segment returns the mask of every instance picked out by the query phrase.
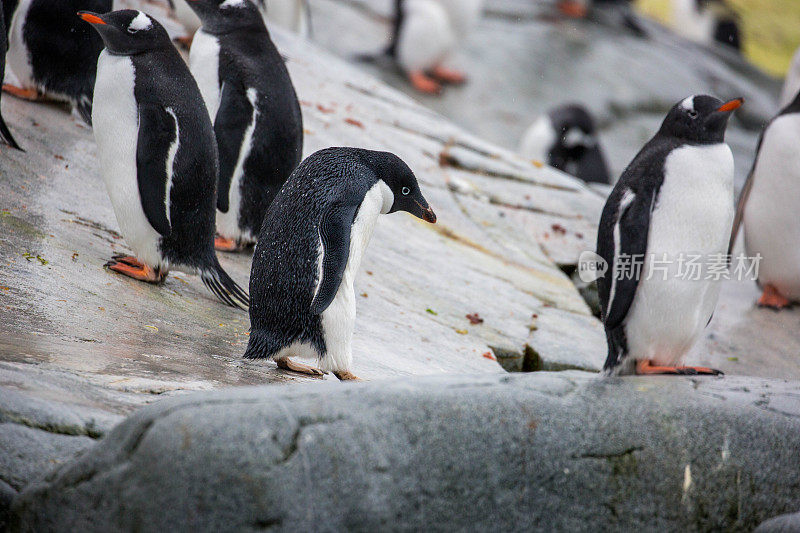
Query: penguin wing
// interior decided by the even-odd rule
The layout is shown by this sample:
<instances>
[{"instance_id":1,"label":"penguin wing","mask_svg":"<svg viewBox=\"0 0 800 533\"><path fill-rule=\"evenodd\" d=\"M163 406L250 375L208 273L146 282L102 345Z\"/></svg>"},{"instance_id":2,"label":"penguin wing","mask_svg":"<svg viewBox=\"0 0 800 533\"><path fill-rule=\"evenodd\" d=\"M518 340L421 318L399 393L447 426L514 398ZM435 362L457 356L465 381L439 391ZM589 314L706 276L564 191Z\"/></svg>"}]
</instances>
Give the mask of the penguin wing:
<instances>
[{"instance_id":1,"label":"penguin wing","mask_svg":"<svg viewBox=\"0 0 800 533\"><path fill-rule=\"evenodd\" d=\"M321 314L332 302L337 292L347 265L349 255L351 228L359 206L352 204L333 204L322 216L319 232L323 248L322 273L317 290L311 305L311 312L316 315Z\"/></svg>"},{"instance_id":2,"label":"penguin wing","mask_svg":"<svg viewBox=\"0 0 800 533\"><path fill-rule=\"evenodd\" d=\"M254 118L253 111L254 107L247 95L239 84L226 81L223 84L220 99L220 104L214 124L214 128L219 148L219 163L220 169L218 186L217 207L222 213L227 213L229 209L229 190L238 161L247 130Z\"/></svg>"},{"instance_id":3,"label":"penguin wing","mask_svg":"<svg viewBox=\"0 0 800 533\"><path fill-rule=\"evenodd\" d=\"M755 169L763 140L763 133L756 150L756 156L754 160L753 165L743 187L738 200L730 237L727 255L731 256L741 224L743 220L745 208L753 185Z\"/></svg>"},{"instance_id":4,"label":"penguin wing","mask_svg":"<svg viewBox=\"0 0 800 533\"><path fill-rule=\"evenodd\" d=\"M622 193L616 220L603 237L598 239L598 253L609 265L605 276L599 280L598 287L606 330L612 330L619 326L626 317L635 295L641 275L647 247L650 220L656 192L648 193L644 191L635 192L627 187ZM638 273L635 267L640 264Z\"/></svg>"},{"instance_id":5,"label":"penguin wing","mask_svg":"<svg viewBox=\"0 0 800 533\"><path fill-rule=\"evenodd\" d=\"M177 144L177 119L172 111L157 104L138 104L139 122L137 149L137 179L142 207L148 221L157 232L164 236L169 235L171 230L168 201L168 186L171 182L172 172L170 157L173 146Z\"/></svg>"}]
</instances>

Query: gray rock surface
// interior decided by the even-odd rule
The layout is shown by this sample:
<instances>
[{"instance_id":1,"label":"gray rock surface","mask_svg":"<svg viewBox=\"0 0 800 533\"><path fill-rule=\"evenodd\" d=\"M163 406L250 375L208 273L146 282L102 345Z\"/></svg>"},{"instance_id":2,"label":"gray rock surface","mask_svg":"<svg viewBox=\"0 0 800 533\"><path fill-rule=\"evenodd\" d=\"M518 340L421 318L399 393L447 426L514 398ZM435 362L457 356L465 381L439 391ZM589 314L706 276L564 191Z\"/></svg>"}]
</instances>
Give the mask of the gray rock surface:
<instances>
[{"instance_id":1,"label":"gray rock surface","mask_svg":"<svg viewBox=\"0 0 800 533\"><path fill-rule=\"evenodd\" d=\"M335 384L249 388L181 396L142 409L117 427L90 452L27 487L13 504L13 530L249 531L268 528L276 531L342 530L525 530L596 531L600 528L670 531L750 530L769 517L799 508L797 450L800 445L800 384L781 380L658 378L596 379L593 375L573 371L477 377L428 377L342 386Z\"/></svg>"}]
</instances>

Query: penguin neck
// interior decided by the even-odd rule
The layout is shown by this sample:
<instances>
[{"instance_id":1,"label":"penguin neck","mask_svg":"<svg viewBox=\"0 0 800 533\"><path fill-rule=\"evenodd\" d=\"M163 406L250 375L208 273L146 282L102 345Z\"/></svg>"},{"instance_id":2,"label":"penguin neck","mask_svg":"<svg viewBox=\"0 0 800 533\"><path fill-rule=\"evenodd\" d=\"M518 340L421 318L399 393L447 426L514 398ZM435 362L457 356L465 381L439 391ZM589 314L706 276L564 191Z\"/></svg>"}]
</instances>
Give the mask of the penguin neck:
<instances>
[{"instance_id":1,"label":"penguin neck","mask_svg":"<svg viewBox=\"0 0 800 533\"><path fill-rule=\"evenodd\" d=\"M213 35L218 36L241 31L249 31L268 32L265 24L259 12L253 6L253 11L245 21L241 18L234 20L219 17L202 21L202 30L207 33Z\"/></svg>"}]
</instances>

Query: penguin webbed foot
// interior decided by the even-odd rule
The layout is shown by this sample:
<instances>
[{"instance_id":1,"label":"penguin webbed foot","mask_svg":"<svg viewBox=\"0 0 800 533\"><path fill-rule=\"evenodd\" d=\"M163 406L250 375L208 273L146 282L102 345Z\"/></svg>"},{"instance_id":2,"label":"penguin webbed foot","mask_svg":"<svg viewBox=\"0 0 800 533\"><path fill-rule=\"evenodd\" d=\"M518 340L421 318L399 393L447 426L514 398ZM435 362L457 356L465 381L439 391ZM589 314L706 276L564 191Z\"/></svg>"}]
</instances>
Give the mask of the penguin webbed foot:
<instances>
[{"instance_id":1,"label":"penguin webbed foot","mask_svg":"<svg viewBox=\"0 0 800 533\"><path fill-rule=\"evenodd\" d=\"M247 242L240 241L230 239L217 235L215 238L215 249L218 251L233 253L240 252L245 250L249 247Z\"/></svg>"},{"instance_id":2,"label":"penguin webbed foot","mask_svg":"<svg viewBox=\"0 0 800 533\"><path fill-rule=\"evenodd\" d=\"M9 84L3 84L1 90L18 98L30 101L39 101L44 100L44 95L34 88L24 88Z\"/></svg>"},{"instance_id":3,"label":"penguin webbed foot","mask_svg":"<svg viewBox=\"0 0 800 533\"><path fill-rule=\"evenodd\" d=\"M356 376L350 371L333 371L332 373L341 381L363 381L362 379Z\"/></svg>"},{"instance_id":4,"label":"penguin webbed foot","mask_svg":"<svg viewBox=\"0 0 800 533\"><path fill-rule=\"evenodd\" d=\"M304 374L321 379L327 372L315 367L294 361L287 357L282 357L275 360L277 367L281 369Z\"/></svg>"},{"instance_id":5,"label":"penguin webbed foot","mask_svg":"<svg viewBox=\"0 0 800 533\"><path fill-rule=\"evenodd\" d=\"M467 80L466 74L460 71L439 65L439 66L434 67L430 73L430 76L441 83L456 85L464 84Z\"/></svg>"},{"instance_id":6,"label":"penguin webbed foot","mask_svg":"<svg viewBox=\"0 0 800 533\"><path fill-rule=\"evenodd\" d=\"M409 73L409 80L415 89L423 93L433 95L439 95L442 90L442 84L421 71L414 71Z\"/></svg>"},{"instance_id":7,"label":"penguin webbed foot","mask_svg":"<svg viewBox=\"0 0 800 533\"><path fill-rule=\"evenodd\" d=\"M117 254L111 257L113 258L103 266L104 267L138 280L150 283L159 283L163 281L166 276L158 269L153 269L141 262L135 257L123 254Z\"/></svg>"},{"instance_id":8,"label":"penguin webbed foot","mask_svg":"<svg viewBox=\"0 0 800 533\"><path fill-rule=\"evenodd\" d=\"M648 360L640 360L636 362L636 375L725 375L722 371L706 367L682 366L664 366L654 365L652 361Z\"/></svg>"},{"instance_id":9,"label":"penguin webbed foot","mask_svg":"<svg viewBox=\"0 0 800 533\"><path fill-rule=\"evenodd\" d=\"M779 293L777 289L772 284L766 284L764 288L763 292L757 303L758 307L766 307L778 311L787 307L791 306L791 301L789 300Z\"/></svg>"},{"instance_id":10,"label":"penguin webbed foot","mask_svg":"<svg viewBox=\"0 0 800 533\"><path fill-rule=\"evenodd\" d=\"M575 0L559 0L557 7L560 12L570 18L585 18L588 13L586 6Z\"/></svg>"}]
</instances>

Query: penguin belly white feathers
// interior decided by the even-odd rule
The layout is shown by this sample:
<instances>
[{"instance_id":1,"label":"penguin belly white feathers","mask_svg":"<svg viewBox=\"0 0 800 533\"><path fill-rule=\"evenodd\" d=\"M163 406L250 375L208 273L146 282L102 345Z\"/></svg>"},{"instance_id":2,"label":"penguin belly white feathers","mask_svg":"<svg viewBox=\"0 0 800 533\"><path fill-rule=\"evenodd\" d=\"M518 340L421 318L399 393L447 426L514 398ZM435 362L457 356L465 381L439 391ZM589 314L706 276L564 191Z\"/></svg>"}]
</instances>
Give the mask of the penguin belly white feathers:
<instances>
[{"instance_id":1,"label":"penguin belly white feathers","mask_svg":"<svg viewBox=\"0 0 800 533\"><path fill-rule=\"evenodd\" d=\"M213 125L220 103L219 59L220 45L217 37L202 30L197 31L193 40L189 56L189 62L190 70L197 83Z\"/></svg>"},{"instance_id":2,"label":"penguin belly white feathers","mask_svg":"<svg viewBox=\"0 0 800 533\"><path fill-rule=\"evenodd\" d=\"M347 263L341 283L331 304L321 315L322 329L327 351L318 364L323 371L350 371L352 363L352 348L351 344L356 313L356 303L353 283L361 263L362 258L370 240L379 215L388 213L394 201L394 195L385 182L379 180L366 194L361 204L351 229L350 248ZM324 258L321 254L318 258L319 272Z\"/></svg>"},{"instance_id":3,"label":"penguin belly white feathers","mask_svg":"<svg viewBox=\"0 0 800 533\"><path fill-rule=\"evenodd\" d=\"M522 156L542 162L547 163L549 159L549 154L552 147L556 144L557 138L552 122L546 113L537 118L525 133L522 140L518 151Z\"/></svg>"},{"instance_id":4,"label":"penguin belly white feathers","mask_svg":"<svg viewBox=\"0 0 800 533\"><path fill-rule=\"evenodd\" d=\"M130 57L110 54L104 49L98 60L98 73L95 86L92 118L102 174L123 237L138 258L150 267L159 268L164 272L170 269L159 249L160 235L149 223L142 207L137 178L138 109L134 94L134 67Z\"/></svg>"},{"instance_id":5,"label":"penguin belly white feathers","mask_svg":"<svg viewBox=\"0 0 800 533\"><path fill-rule=\"evenodd\" d=\"M800 136L800 114L793 113L779 116L766 128L752 176L752 185L745 208L743 221L746 254L751 258L759 254L763 257L759 264L759 282L763 285L773 285L781 295L793 301L800 301L800 200L796 194L800 181L800 154L796 143Z\"/></svg>"},{"instance_id":6,"label":"penguin belly white feathers","mask_svg":"<svg viewBox=\"0 0 800 533\"><path fill-rule=\"evenodd\" d=\"M451 53L457 42L456 36L451 25L448 13L444 7L437 2L429 0L408 0L405 4L405 20L398 36L397 57L402 68L408 72L427 70L439 64Z\"/></svg>"},{"instance_id":7,"label":"penguin belly white feathers","mask_svg":"<svg viewBox=\"0 0 800 533\"><path fill-rule=\"evenodd\" d=\"M639 283L625 326L630 361L648 359L664 366L677 366L701 334L711 317L719 296L720 280L706 279L706 271L698 280L682 278L678 273L680 256L700 255L699 262L705 264L716 256L724 257L734 216L733 197L733 156L727 144L722 143L711 145L687 145L672 151L664 165L665 177L652 213L648 237L647 252ZM660 261L666 257L665 264L652 265L652 261Z\"/></svg>"},{"instance_id":8,"label":"penguin belly white feathers","mask_svg":"<svg viewBox=\"0 0 800 533\"><path fill-rule=\"evenodd\" d=\"M11 71L7 75L12 75L19 87L26 88L38 88L33 78L33 74L30 63L30 54L25 43L23 36L24 23L33 0L21 0L10 21L6 21L8 25L7 29L9 33L8 42L9 47L7 52L6 61L7 70Z\"/></svg>"}]
</instances>

